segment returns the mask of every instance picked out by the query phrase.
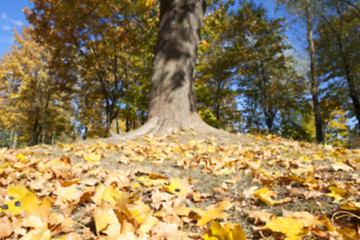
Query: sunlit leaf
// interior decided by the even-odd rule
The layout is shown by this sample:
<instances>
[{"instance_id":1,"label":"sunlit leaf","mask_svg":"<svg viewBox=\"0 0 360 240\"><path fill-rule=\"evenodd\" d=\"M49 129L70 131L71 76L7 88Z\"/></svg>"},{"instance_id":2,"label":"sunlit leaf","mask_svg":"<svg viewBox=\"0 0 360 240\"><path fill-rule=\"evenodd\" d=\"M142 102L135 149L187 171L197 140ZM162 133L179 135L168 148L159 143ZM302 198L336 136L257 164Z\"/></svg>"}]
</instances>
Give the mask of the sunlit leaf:
<instances>
[{"instance_id":1,"label":"sunlit leaf","mask_svg":"<svg viewBox=\"0 0 360 240\"><path fill-rule=\"evenodd\" d=\"M266 223L265 228L268 228L275 232L279 232L285 234L288 240L301 240L303 236L302 231L304 227L303 221L302 221L295 217L289 216L285 216L287 217L276 217L272 218L269 222Z\"/></svg>"},{"instance_id":2,"label":"sunlit leaf","mask_svg":"<svg viewBox=\"0 0 360 240\"><path fill-rule=\"evenodd\" d=\"M191 187L187 179L183 178L184 179L176 178L171 178L170 180L170 184L168 185L164 185L163 188L170 193L175 194L183 195L187 195L191 190Z\"/></svg>"},{"instance_id":3,"label":"sunlit leaf","mask_svg":"<svg viewBox=\"0 0 360 240\"><path fill-rule=\"evenodd\" d=\"M104 203L97 207L94 212L94 217L96 229L97 234L99 235L101 231L102 232L105 233L110 236L115 236L120 233L121 229L121 225L118 220L111 206L111 205L108 204L104 202Z\"/></svg>"},{"instance_id":4,"label":"sunlit leaf","mask_svg":"<svg viewBox=\"0 0 360 240\"><path fill-rule=\"evenodd\" d=\"M201 217L202 218L198 220L197 225L200 226L204 226L209 222L216 219L226 219L228 215L225 211L232 207L233 205L232 203L226 200L225 200L215 205L209 206Z\"/></svg>"}]
</instances>

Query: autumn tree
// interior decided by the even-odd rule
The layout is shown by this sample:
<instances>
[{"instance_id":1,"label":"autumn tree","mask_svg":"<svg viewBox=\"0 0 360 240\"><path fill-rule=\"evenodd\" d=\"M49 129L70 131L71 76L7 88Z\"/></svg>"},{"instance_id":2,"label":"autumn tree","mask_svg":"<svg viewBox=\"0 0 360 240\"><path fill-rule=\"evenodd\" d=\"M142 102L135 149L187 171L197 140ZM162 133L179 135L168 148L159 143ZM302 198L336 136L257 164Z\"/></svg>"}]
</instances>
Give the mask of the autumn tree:
<instances>
[{"instance_id":1,"label":"autumn tree","mask_svg":"<svg viewBox=\"0 0 360 240\"><path fill-rule=\"evenodd\" d=\"M228 38L231 46L229 51L235 53L233 58L238 59L236 66L236 80L242 104L242 109L243 115L246 119L246 128L260 132L265 126L268 133L273 133L277 131L274 123L281 110L291 109L301 97L301 79L295 71L291 62L291 57L285 53L290 48L284 41L284 30L281 23L282 19L267 19L265 9L245 1L241 8L231 14L230 24L232 25L232 31ZM237 53L241 52L246 55L240 58Z\"/></svg>"},{"instance_id":2,"label":"autumn tree","mask_svg":"<svg viewBox=\"0 0 360 240\"><path fill-rule=\"evenodd\" d=\"M236 96L237 96L233 81L235 74L233 70L234 66L234 58L234 53L228 50L228 33L232 30L229 21L229 10L231 6L231 1L220 2L217 6L213 2L212 11L204 19L202 30L202 40L199 46L199 60L197 64L195 79L196 77L195 89L197 104L200 114L204 121L215 127L230 130L235 130L240 120L240 116L237 107ZM239 56L241 52L235 53Z\"/></svg>"},{"instance_id":3,"label":"autumn tree","mask_svg":"<svg viewBox=\"0 0 360 240\"><path fill-rule=\"evenodd\" d=\"M333 99L334 93L338 95L338 106L349 110L351 116L355 116L359 132L360 126L360 91L359 87L360 82L358 61L359 63L359 31L360 17L358 9L359 4L352 4L352 1L344 1L330 0L324 2L321 9L317 8L317 13L320 17L320 22L318 27L319 35L317 40L318 46L318 61L321 66L321 72L323 81L327 83L329 87L332 86L332 88L327 89L327 95ZM343 94L346 89L347 96ZM348 97L351 101L345 101ZM323 9L328 9L328 11L323 11ZM351 105L346 103L351 102Z\"/></svg>"},{"instance_id":4,"label":"autumn tree","mask_svg":"<svg viewBox=\"0 0 360 240\"><path fill-rule=\"evenodd\" d=\"M313 6L318 2L315 0L275 0L280 4L286 8L292 14L299 20L305 23L306 29L306 37L308 45L307 49L310 62L309 65L309 73L310 85L309 87L312 98L313 113L316 132L316 139L317 143L324 142L324 121L321 113L320 98L319 82L317 74L316 59L316 51L314 43L314 30L313 23L315 18L314 13Z\"/></svg>"},{"instance_id":5,"label":"autumn tree","mask_svg":"<svg viewBox=\"0 0 360 240\"><path fill-rule=\"evenodd\" d=\"M88 0L79 2L59 1L50 0L44 1L33 0L33 8L25 10L27 18L34 27L34 31L39 40L51 47L54 58L53 65L61 74L66 76L69 85L73 86L81 100L79 112L80 120L85 127L90 124L85 115L91 113L93 107L98 107L92 114L96 114L100 112L102 116L97 117L104 130L102 136L109 136L112 123L118 116L125 104L121 102L129 91L133 85L139 85L139 81L149 81L149 74L142 74L148 72L147 68L153 59L148 53L152 51L155 42L152 33L156 27L158 10L154 1L141 1L137 2L125 1L100 1ZM140 87L136 93L146 95L148 90Z\"/></svg>"},{"instance_id":6,"label":"autumn tree","mask_svg":"<svg viewBox=\"0 0 360 240\"><path fill-rule=\"evenodd\" d=\"M67 112L59 92L55 91L54 78L48 66L51 56L44 46L39 45L34 39L29 28L24 28L21 35L14 31L14 36L16 44L12 46L11 51L1 59L0 66L0 77L1 85L0 94L3 98L0 110L2 121L5 129L11 132L12 138L17 139L17 136L23 142L33 145L40 143L49 143L66 130L71 131L70 117Z\"/></svg>"}]
</instances>

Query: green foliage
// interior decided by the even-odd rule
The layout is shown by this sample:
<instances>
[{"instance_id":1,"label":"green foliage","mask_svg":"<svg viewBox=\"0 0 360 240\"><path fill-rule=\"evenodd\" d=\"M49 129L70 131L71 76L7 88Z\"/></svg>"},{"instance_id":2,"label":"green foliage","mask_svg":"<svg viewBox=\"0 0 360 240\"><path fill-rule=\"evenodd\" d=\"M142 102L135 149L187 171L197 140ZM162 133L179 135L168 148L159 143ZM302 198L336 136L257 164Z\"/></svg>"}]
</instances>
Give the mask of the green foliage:
<instances>
[{"instance_id":1,"label":"green foliage","mask_svg":"<svg viewBox=\"0 0 360 240\"><path fill-rule=\"evenodd\" d=\"M9 147L10 145L10 135L8 131L4 130L0 131L0 147Z\"/></svg>"},{"instance_id":2,"label":"green foliage","mask_svg":"<svg viewBox=\"0 0 360 240\"><path fill-rule=\"evenodd\" d=\"M360 69L358 63L360 59L359 29L360 23L360 16L355 8L351 8L345 3L341 3L344 5L338 5L336 1L329 1L327 7L333 10L328 16L323 15L319 22L318 29L319 34L316 41L318 49L318 57L319 73L323 82L327 85L324 94L327 101L324 104L325 115L329 124L328 132L333 132L331 122L336 121L334 118L337 114L334 115L334 108L346 115L346 119L356 116L356 106L351 95L359 100L360 92ZM354 93L351 94L349 82L353 81L353 89Z\"/></svg>"},{"instance_id":3,"label":"green foliage","mask_svg":"<svg viewBox=\"0 0 360 240\"><path fill-rule=\"evenodd\" d=\"M204 25L202 29L203 33L203 39L199 47L199 62L197 66L196 83L195 89L196 93L199 112L205 122L215 127L225 129L234 130L237 122L241 119L237 110L236 97L236 92L233 87L233 82L234 74L232 70L234 66L233 57L228 50L226 46L228 40L226 36L231 30L229 23L229 17L227 13L230 3L229 1L227 4L221 5L204 19Z\"/></svg>"},{"instance_id":4,"label":"green foliage","mask_svg":"<svg viewBox=\"0 0 360 240\"><path fill-rule=\"evenodd\" d=\"M244 5L236 12L231 14L230 24L233 26L229 41L232 41L232 48L230 51L234 53L243 52L244 56L235 63L237 76L236 80L238 88L238 92L243 100L243 114L246 119L248 129L255 127L259 130L267 127L267 132L271 133L276 132L275 121L279 114L279 110L289 110L295 108L301 100L304 89L303 80L294 69L291 57L286 54L289 46L285 44L284 30L281 23L282 19L267 19L265 10L245 1Z\"/></svg>"},{"instance_id":5,"label":"green foliage","mask_svg":"<svg viewBox=\"0 0 360 240\"><path fill-rule=\"evenodd\" d=\"M314 117L311 111L302 111L296 110L298 111L292 111L290 115L288 112L284 111L281 112L281 131L280 133L283 137L300 141L305 141L310 142L314 141L315 137L315 130Z\"/></svg>"}]
</instances>

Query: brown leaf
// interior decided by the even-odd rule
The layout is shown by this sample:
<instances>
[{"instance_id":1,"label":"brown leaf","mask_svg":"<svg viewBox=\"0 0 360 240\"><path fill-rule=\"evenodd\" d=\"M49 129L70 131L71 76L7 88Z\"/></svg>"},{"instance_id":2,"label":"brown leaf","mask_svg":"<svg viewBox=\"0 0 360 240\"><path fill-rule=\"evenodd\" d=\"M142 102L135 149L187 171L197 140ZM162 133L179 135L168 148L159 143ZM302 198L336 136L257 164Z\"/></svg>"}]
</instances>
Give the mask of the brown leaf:
<instances>
[{"instance_id":1,"label":"brown leaf","mask_svg":"<svg viewBox=\"0 0 360 240\"><path fill-rule=\"evenodd\" d=\"M4 216L0 218L0 238L5 238L11 235L13 231L13 227L8 217L6 216Z\"/></svg>"}]
</instances>

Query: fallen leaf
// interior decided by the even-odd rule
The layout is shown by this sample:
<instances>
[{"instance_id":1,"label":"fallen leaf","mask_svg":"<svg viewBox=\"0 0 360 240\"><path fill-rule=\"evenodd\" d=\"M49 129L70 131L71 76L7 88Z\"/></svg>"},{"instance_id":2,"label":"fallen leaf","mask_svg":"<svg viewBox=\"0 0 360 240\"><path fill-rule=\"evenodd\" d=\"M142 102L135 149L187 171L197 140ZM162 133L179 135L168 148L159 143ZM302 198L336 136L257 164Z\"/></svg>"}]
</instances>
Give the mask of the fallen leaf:
<instances>
[{"instance_id":1,"label":"fallen leaf","mask_svg":"<svg viewBox=\"0 0 360 240\"><path fill-rule=\"evenodd\" d=\"M7 237L11 235L13 231L13 227L8 217L9 216L4 216L0 218L0 238L2 239Z\"/></svg>"},{"instance_id":2,"label":"fallen leaf","mask_svg":"<svg viewBox=\"0 0 360 240\"><path fill-rule=\"evenodd\" d=\"M191 187L186 178L181 179L179 178L171 178L170 180L170 184L168 185L164 185L163 188L168 192L177 195L182 195L186 196L191 190Z\"/></svg>"},{"instance_id":3,"label":"fallen leaf","mask_svg":"<svg viewBox=\"0 0 360 240\"><path fill-rule=\"evenodd\" d=\"M226 210L227 210L233 206L233 203L231 203L227 200L225 200L215 205L209 206L207 209L198 221L197 224L199 226L204 226L209 222L216 219L226 219L228 215L225 211Z\"/></svg>"},{"instance_id":4,"label":"fallen leaf","mask_svg":"<svg viewBox=\"0 0 360 240\"><path fill-rule=\"evenodd\" d=\"M274 232L279 232L285 234L289 240L301 240L303 236L302 231L304 227L303 221L302 221L295 217L291 216L286 216L284 217L276 217L272 218L269 222L266 223L265 228L268 228Z\"/></svg>"},{"instance_id":5,"label":"fallen leaf","mask_svg":"<svg viewBox=\"0 0 360 240\"><path fill-rule=\"evenodd\" d=\"M120 233L121 229L121 225L118 220L110 204L104 202L94 210L94 218L96 229L97 234L99 237L100 232L102 232L106 234L111 237L111 236L115 236Z\"/></svg>"}]
</instances>

